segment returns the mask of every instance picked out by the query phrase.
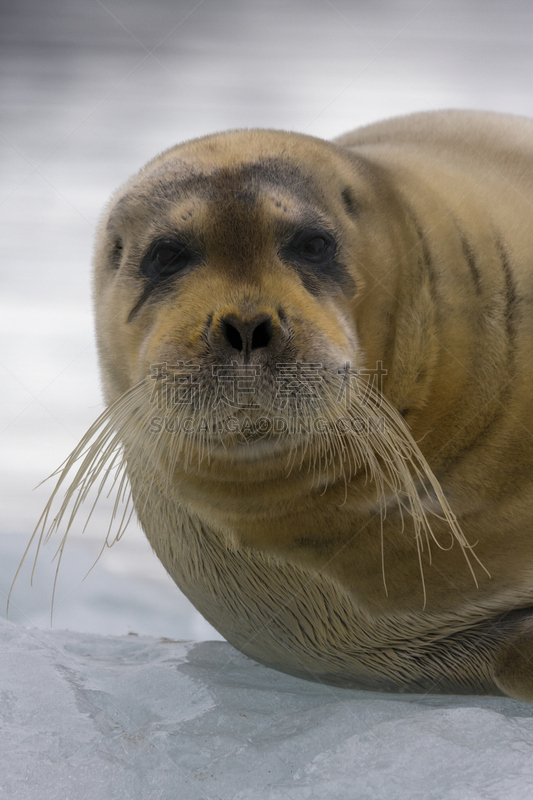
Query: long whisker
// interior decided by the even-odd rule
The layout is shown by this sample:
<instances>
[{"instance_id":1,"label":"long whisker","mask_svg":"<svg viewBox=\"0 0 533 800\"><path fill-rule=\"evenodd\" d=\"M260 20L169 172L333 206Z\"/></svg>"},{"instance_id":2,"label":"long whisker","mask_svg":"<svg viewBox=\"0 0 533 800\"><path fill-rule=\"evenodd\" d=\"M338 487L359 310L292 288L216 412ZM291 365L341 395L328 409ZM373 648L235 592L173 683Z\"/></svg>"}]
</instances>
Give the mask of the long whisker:
<instances>
[{"instance_id":1,"label":"long whisker","mask_svg":"<svg viewBox=\"0 0 533 800\"><path fill-rule=\"evenodd\" d=\"M338 380L328 375L320 402L304 399L295 406L287 405L280 415L286 423L276 437L280 445L287 444L286 474L306 470L315 486L325 493L332 484L342 481L344 485L344 506L348 500L351 480L364 470L366 491L374 491L381 521L381 552L383 583L386 591L384 526L388 507L393 499L399 511L403 532L406 514L412 521L425 605L426 593L422 554L431 562L431 543L444 551L457 543L461 549L476 585L477 581L471 557L487 572L465 537L440 485L403 418L385 397L369 381L364 392L351 397L343 413L352 426L339 426ZM192 409L168 402L169 388L163 380L150 388L148 380L143 380L129 390L101 414L61 466L52 474L57 480L24 553L10 589L8 601L23 564L36 538L37 546L32 571L32 582L40 549L67 520L56 554L57 564L53 594L66 541L82 505L94 487L96 492L83 527L85 531L101 496L115 496L110 520L103 547L110 547L124 535L134 511L130 482L133 463L137 477L142 481L145 506L155 481L162 479L169 494L177 467L184 472L209 464L215 447L246 441L244 434L227 432L228 409L214 408L206 391L194 408L193 418L203 423L192 430L185 429L184 423ZM452 544L445 546L438 540L431 523L431 517L447 522ZM161 429L152 429L154 404L168 413ZM271 398L260 412L272 420L279 411ZM52 508L64 487L64 494L57 514L51 520ZM73 474L72 482L66 484L67 477ZM424 494L430 502L424 505ZM319 428L319 419L326 424ZM144 507L136 509L142 515Z\"/></svg>"}]
</instances>

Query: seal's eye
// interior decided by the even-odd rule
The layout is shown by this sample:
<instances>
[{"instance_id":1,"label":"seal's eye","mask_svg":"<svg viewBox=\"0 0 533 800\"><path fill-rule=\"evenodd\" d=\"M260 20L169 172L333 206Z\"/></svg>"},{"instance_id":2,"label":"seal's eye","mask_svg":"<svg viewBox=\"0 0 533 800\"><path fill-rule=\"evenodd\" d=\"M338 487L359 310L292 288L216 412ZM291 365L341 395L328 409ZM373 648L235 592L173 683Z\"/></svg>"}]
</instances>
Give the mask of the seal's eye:
<instances>
[{"instance_id":1,"label":"seal's eye","mask_svg":"<svg viewBox=\"0 0 533 800\"><path fill-rule=\"evenodd\" d=\"M323 237L315 237L310 240L306 242L302 249L302 253L309 257L314 258L322 256L327 249L328 243Z\"/></svg>"},{"instance_id":2,"label":"seal's eye","mask_svg":"<svg viewBox=\"0 0 533 800\"><path fill-rule=\"evenodd\" d=\"M333 237L325 231L320 231L307 229L299 232L293 239L289 246L289 250L292 251L293 256L299 260L314 264L321 264L330 259L334 254L335 247Z\"/></svg>"},{"instance_id":3,"label":"seal's eye","mask_svg":"<svg viewBox=\"0 0 533 800\"><path fill-rule=\"evenodd\" d=\"M282 244L278 252L279 258L296 270L303 284L308 291L315 294L320 293L327 285L331 286L332 281L346 293L353 295L356 289L354 281L342 259L342 252L337 255L338 246L333 233L326 229L316 226L309 226L292 233L291 237Z\"/></svg>"},{"instance_id":4,"label":"seal's eye","mask_svg":"<svg viewBox=\"0 0 533 800\"><path fill-rule=\"evenodd\" d=\"M157 282L173 275L181 270L190 263L192 257L191 253L185 244L177 241L170 242L160 242L155 244L150 250L144 258L141 265L141 272L153 282Z\"/></svg>"},{"instance_id":5,"label":"seal's eye","mask_svg":"<svg viewBox=\"0 0 533 800\"><path fill-rule=\"evenodd\" d=\"M154 255L157 266L160 267L159 272L169 269L188 258L186 248L182 247L178 248L163 245L157 249Z\"/></svg>"}]
</instances>

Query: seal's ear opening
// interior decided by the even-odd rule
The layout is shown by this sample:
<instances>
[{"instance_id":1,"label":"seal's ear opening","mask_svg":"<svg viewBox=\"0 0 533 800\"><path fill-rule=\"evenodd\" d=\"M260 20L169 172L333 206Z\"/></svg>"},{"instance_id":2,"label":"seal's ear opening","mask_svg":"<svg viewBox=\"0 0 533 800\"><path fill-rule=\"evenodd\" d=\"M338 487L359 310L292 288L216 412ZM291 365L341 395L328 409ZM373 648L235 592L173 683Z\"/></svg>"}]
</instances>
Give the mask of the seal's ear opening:
<instances>
[{"instance_id":1,"label":"seal's ear opening","mask_svg":"<svg viewBox=\"0 0 533 800\"><path fill-rule=\"evenodd\" d=\"M351 188L346 188L342 191L341 195L344 206L347 212L350 217L355 218L358 216L358 210L356 201L350 189Z\"/></svg>"},{"instance_id":2,"label":"seal's ear opening","mask_svg":"<svg viewBox=\"0 0 533 800\"><path fill-rule=\"evenodd\" d=\"M120 267L123 251L123 244L121 239L117 238L112 242L112 250L111 255L109 261L109 265L111 269L116 270Z\"/></svg>"}]
</instances>

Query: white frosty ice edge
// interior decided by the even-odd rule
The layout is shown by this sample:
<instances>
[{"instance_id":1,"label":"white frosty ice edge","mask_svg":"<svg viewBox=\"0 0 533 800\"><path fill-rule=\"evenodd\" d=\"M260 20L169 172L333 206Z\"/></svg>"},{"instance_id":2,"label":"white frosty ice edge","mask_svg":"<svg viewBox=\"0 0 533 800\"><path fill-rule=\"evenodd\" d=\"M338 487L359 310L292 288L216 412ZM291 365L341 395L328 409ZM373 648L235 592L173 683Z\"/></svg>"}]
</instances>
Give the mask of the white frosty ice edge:
<instances>
[{"instance_id":1,"label":"white frosty ice edge","mask_svg":"<svg viewBox=\"0 0 533 800\"><path fill-rule=\"evenodd\" d=\"M533 795L533 707L502 698L434 697L387 695L335 689L283 675L252 662L224 642L177 642L137 636L112 637L25 628L0 619L0 796L15 800L97 800L355 800L405 799L414 800L522 800Z\"/></svg>"}]
</instances>

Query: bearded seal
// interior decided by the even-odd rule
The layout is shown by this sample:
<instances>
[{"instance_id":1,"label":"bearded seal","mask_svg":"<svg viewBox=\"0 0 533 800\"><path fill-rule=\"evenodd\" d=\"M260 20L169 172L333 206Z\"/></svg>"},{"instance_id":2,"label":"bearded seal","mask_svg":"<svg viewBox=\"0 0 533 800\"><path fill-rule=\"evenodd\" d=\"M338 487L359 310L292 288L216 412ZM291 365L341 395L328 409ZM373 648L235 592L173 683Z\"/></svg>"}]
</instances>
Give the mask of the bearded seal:
<instances>
[{"instance_id":1,"label":"bearded seal","mask_svg":"<svg viewBox=\"0 0 533 800\"><path fill-rule=\"evenodd\" d=\"M66 463L53 496L57 497L69 470L77 469L52 530L75 502L67 529L91 485L113 481L121 498L128 487L141 525L166 570L201 613L239 650L266 665L294 675L339 686L414 693L501 694L533 702L533 541L532 354L533 332L533 122L523 118L480 112L447 111L417 114L364 127L329 143L307 135L270 130L237 130L196 139L162 152L121 188L109 204L98 231L94 263L94 299L98 347L107 409ZM40 531L48 530L48 507Z\"/></svg>"}]
</instances>

